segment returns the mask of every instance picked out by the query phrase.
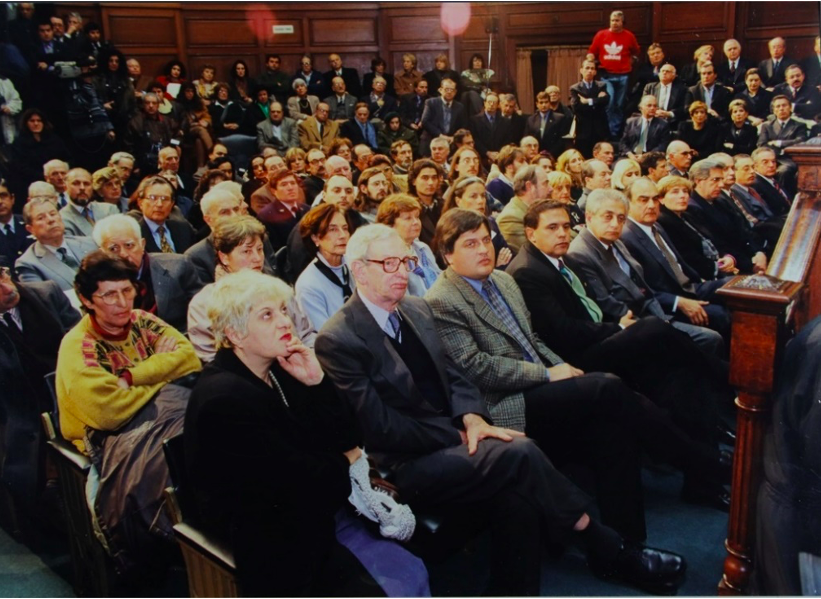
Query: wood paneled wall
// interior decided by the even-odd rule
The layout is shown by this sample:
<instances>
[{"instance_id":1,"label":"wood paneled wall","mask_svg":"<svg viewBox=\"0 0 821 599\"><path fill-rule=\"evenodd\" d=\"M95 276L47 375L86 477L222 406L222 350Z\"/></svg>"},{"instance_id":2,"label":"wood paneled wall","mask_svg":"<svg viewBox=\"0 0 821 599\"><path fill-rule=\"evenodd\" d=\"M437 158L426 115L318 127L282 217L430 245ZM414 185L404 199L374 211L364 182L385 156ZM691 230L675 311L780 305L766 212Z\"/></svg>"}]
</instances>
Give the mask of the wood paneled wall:
<instances>
[{"instance_id":1,"label":"wood paneled wall","mask_svg":"<svg viewBox=\"0 0 821 599\"><path fill-rule=\"evenodd\" d=\"M262 70L266 52L280 53L285 71L296 72L302 54L312 55L317 71L328 70L327 55L334 50L342 55L346 66L356 67L362 75L370 70L370 60L380 54L394 72L400 70L404 52L415 53L422 71L432 69L435 55L447 53L457 70L464 69L472 53L488 54L488 29L495 28L491 66L496 72L495 86L512 90L516 46L587 45L596 31L607 26L610 10L619 9L625 12L627 28L633 31L644 49L654 40L662 44L669 59L680 67L692 60L692 53L700 44L714 43L718 62L725 60L720 49L725 38L734 37L743 45L743 55L756 61L767 57L766 41L779 34L788 40L787 54L798 59L811 54L820 21L817 2L692 2L506 2L472 3L470 23L462 34L452 38L443 31L440 22L441 4L417 2L363 2L341 3L302 2L256 3L113 2L57 4L58 12L76 10L102 24L105 35L128 55L140 58L145 73L156 73L169 60L178 56L187 64L194 79L204 63L214 63L222 77L237 58L248 62L252 75ZM293 33L273 33L273 25L292 26Z\"/></svg>"}]
</instances>

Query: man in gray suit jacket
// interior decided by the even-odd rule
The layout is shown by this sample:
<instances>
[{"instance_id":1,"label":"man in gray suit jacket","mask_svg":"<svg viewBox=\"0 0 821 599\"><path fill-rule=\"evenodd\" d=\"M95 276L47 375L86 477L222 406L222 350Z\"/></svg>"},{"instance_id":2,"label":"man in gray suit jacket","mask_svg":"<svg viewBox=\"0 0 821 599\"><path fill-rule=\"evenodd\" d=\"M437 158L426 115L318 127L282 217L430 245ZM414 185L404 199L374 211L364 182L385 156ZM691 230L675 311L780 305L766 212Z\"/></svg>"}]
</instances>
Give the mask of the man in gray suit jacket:
<instances>
[{"instance_id":1,"label":"man in gray suit jacket","mask_svg":"<svg viewBox=\"0 0 821 599\"><path fill-rule=\"evenodd\" d=\"M92 179L89 172L81 168L74 168L67 174L67 188L69 200L66 206L60 210L66 233L76 236L90 236L96 221L113 214L119 214L119 208L114 205L102 202L92 201Z\"/></svg>"},{"instance_id":2,"label":"man in gray suit jacket","mask_svg":"<svg viewBox=\"0 0 821 599\"><path fill-rule=\"evenodd\" d=\"M54 203L50 199L34 198L24 206L23 212L27 230L37 239L15 263L15 269L19 280L26 282L51 280L58 284L63 291L72 290L76 273L84 256L98 247L90 237L76 237L66 236L62 219Z\"/></svg>"},{"instance_id":3,"label":"man in gray suit jacket","mask_svg":"<svg viewBox=\"0 0 821 599\"><path fill-rule=\"evenodd\" d=\"M256 124L257 143L260 153L267 146L275 148L280 155L284 156L288 149L299 146L297 121L284 115L282 104L276 101L269 103L269 119Z\"/></svg>"},{"instance_id":4,"label":"man in gray suit jacket","mask_svg":"<svg viewBox=\"0 0 821 599\"><path fill-rule=\"evenodd\" d=\"M169 253L145 253L146 240L142 238L140 225L134 218L124 215L115 215L98 222L93 231L93 240L109 255L121 257L138 269L138 279L142 284L133 307L154 313L163 320L181 332L186 332L188 305L190 301L203 287L191 262L184 255Z\"/></svg>"},{"instance_id":5,"label":"man in gray suit jacket","mask_svg":"<svg viewBox=\"0 0 821 599\"><path fill-rule=\"evenodd\" d=\"M590 193L586 205L586 228L571 242L567 256L567 263L585 284L589 296L593 298L602 310L605 322L618 322L630 311L637 318L652 315L671 322L672 326L686 333L710 355L725 356L723 339L720 334L707 328L673 320L667 315L644 278L642 267L633 257L623 243L619 240L629 211L629 201L620 191L609 189L598 189Z\"/></svg>"},{"instance_id":6,"label":"man in gray suit jacket","mask_svg":"<svg viewBox=\"0 0 821 599\"><path fill-rule=\"evenodd\" d=\"M347 93L345 81L340 77L334 77L332 80L332 86L333 94L325 98L323 102L329 105L330 119L341 122L345 121L354 117L355 107L358 101L354 95Z\"/></svg>"},{"instance_id":7,"label":"man in gray suit jacket","mask_svg":"<svg viewBox=\"0 0 821 599\"><path fill-rule=\"evenodd\" d=\"M391 478L407 501L417 509L436 506L475 508L490 516L495 535L489 594L530 594L539 592L539 548L543 534L549 531L563 539L576 532L592 541L587 544L591 566L599 575L620 577L638 585L652 573L658 585L674 589L685 567L681 557L626 543L616 532L587 516L588 502L575 486L558 473L533 442L515 431L494 426L477 389L452 365L445 352L430 309L423 300L406 296L408 273L414 267L415 259L396 231L380 224L359 228L348 243L346 258L358 286L353 296L322 328L315 349L323 369L352 407L361 425L369 454L383 467L392 469ZM608 544L610 549L606 558L599 552Z\"/></svg>"}]
</instances>

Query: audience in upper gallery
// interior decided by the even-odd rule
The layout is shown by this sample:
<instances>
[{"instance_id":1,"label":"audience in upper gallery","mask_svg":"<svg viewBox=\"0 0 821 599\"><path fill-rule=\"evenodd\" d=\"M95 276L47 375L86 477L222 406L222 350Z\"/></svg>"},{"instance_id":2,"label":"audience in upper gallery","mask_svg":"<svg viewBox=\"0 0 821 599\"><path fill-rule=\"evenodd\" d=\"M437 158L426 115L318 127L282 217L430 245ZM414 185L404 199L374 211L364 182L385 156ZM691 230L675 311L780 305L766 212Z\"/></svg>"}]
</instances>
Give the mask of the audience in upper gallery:
<instances>
[{"instance_id":1,"label":"audience in upper gallery","mask_svg":"<svg viewBox=\"0 0 821 599\"><path fill-rule=\"evenodd\" d=\"M262 64L230 59L231 68L197 63L198 80L186 82L186 63L173 58L162 73L144 73L141 65L73 16L67 34L48 7L21 5L10 35L12 50L34 65L31 75L0 66L0 264L15 267L13 284L0 272L0 332L31 344L30 282L50 281L41 312L63 314L66 299L92 312L67 336L58 379L63 434L87 450L83 426L126 434L139 407L180 369L157 375L147 367L182 351L181 370L199 369L181 334L187 331L203 361L218 353L207 307L215 279L247 269L278 277L297 289L285 307L303 343L311 348L319 328L327 335L320 352L323 369L359 417L371 455L412 505L449 504L463 486L400 472L429 458L437 469L439 454L492 431L488 413L505 425L522 416L522 406L499 416L499 406L520 391L510 380L478 395L471 385L486 382L472 370L461 341L431 336L433 317L421 304L401 298L445 287L444 266L470 284L458 235L452 247L434 244L437 225L457 220L462 208L483 221L480 263L488 281L501 281L508 316L527 305L534 320L517 322L528 340L572 326L588 332L571 341L550 339L550 346L617 374L654 401L671 394L658 390L682 377L691 339L653 318L671 320L717 356L726 357L727 316L712 293L732 274L764 272L797 191L796 166L784 149L819 134L814 120L821 114L818 49L799 65L786 54L798 46L777 36L769 44L770 58L755 67L736 40L727 39L718 57L712 45L698 48L695 63L677 71L657 43L633 66L630 57L639 53L619 11L614 11L566 93L553 83L534 93L534 115L519 111L508 73L491 71L480 54L453 71L447 56L418 52L392 56L393 65L374 55L370 74L360 70L363 55L330 53L328 73L315 72L309 55L292 78L275 52ZM106 153L79 150L68 107L78 86L91 86L114 132ZM535 590L533 555L521 547L499 558L513 568L507 575L493 567L490 591L506 594ZM658 572L625 574L631 566L619 556L615 567L593 569L655 591L670 592L680 583L681 562L664 556ZM612 342L626 338L632 351L653 352L654 343L686 356L682 363L669 355L657 365L660 379L647 381L613 358ZM559 274L534 306L524 282L524 303L516 300L517 270L536 261ZM706 440L723 439L705 423L725 398L726 372L717 369L717 379L701 376L709 406L696 410ZM726 510L725 480L698 481L689 472L683 498ZM364 396L360 389L383 386L385 369L399 375L415 406L396 420L407 398ZM499 510L520 509L515 489L494 461L482 475L504 494ZM37 457L6 435L3 481L17 480L14 468ZM607 457L634 481L639 465L635 430L624 426L630 449ZM584 536L608 546L593 562L609 562L622 543L596 523ZM43 361L21 372L27 389L42 390ZM564 480L544 463L544 455L528 444L526 453L546 479ZM529 510L514 518L530 543L539 533ZM378 582L378 560L369 561L352 548L336 522L337 541L349 547ZM83 279L85 265L107 272L99 290ZM416 361L441 370L442 381L423 379ZM81 72L58 75L53 63L74 60ZM609 493L595 493L606 523L611 520ZM55 347L68 321L62 319L43 341ZM643 517L636 516L626 528L627 536L643 536ZM310 548L307 568L319 572L327 563ZM547 199L561 202L544 211L556 227L543 226L540 206ZM250 534L235 549L238 556L259 544ZM577 510L561 528L584 522L583 509ZM396 325L379 309L400 306ZM615 264L593 253L616 247ZM499 335L486 322L471 335ZM506 268L515 255L512 280L493 271ZM30 491L37 469L18 480ZM625 76L633 69L636 79L628 98ZM231 339L234 361L242 362L242 348ZM618 38L628 40L616 54L607 45ZM450 327L460 315L439 311ZM654 327L664 329L664 335L637 335ZM454 357L469 379L447 364ZM143 398L135 403L116 400L119 395ZM343 592L328 580L327 595ZM411 584L404 594L428 592ZM22 336L7 328L22 321ZM369 242L350 248L357 235ZM657 574L663 585L646 585ZM97 67L84 57L97 54Z\"/></svg>"}]
</instances>

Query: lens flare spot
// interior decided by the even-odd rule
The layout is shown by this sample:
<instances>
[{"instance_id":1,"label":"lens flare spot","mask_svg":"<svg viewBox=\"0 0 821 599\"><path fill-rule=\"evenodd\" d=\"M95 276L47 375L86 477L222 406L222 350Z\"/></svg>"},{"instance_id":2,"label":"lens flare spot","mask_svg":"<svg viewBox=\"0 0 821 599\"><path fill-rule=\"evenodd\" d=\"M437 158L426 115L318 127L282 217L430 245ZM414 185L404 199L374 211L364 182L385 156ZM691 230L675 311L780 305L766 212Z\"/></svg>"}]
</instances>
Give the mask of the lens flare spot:
<instances>
[{"instance_id":1,"label":"lens flare spot","mask_svg":"<svg viewBox=\"0 0 821 599\"><path fill-rule=\"evenodd\" d=\"M460 35L466 30L470 22L471 14L471 10L470 3L444 2L441 7L441 26L443 31L448 34L453 36Z\"/></svg>"}]
</instances>

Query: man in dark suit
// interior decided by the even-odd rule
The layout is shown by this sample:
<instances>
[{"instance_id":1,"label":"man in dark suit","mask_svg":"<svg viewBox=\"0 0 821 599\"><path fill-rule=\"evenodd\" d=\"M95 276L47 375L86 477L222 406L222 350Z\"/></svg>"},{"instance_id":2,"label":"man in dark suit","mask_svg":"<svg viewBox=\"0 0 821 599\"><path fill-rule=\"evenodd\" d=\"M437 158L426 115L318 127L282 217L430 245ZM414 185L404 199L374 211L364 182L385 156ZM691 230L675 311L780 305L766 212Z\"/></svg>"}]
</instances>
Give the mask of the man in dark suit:
<instances>
[{"instance_id":1,"label":"man in dark suit","mask_svg":"<svg viewBox=\"0 0 821 599\"><path fill-rule=\"evenodd\" d=\"M650 179L640 178L633 181L625 192L630 203L629 216L620 239L643 268L644 279L649 285L665 312L681 320L700 326L707 326L723 335L725 342L729 342L730 324L729 315L724 307L717 303L716 291L725 284L723 280L704 281L684 260L658 221L660 210L659 194L655 184Z\"/></svg>"},{"instance_id":2,"label":"man in dark suit","mask_svg":"<svg viewBox=\"0 0 821 599\"><path fill-rule=\"evenodd\" d=\"M785 81L786 68L797 61L785 56L786 43L783 37L775 37L768 42L768 49L770 54L770 58L759 63L758 67L764 87L772 92L775 86Z\"/></svg>"},{"instance_id":3,"label":"man in dark suit","mask_svg":"<svg viewBox=\"0 0 821 599\"><path fill-rule=\"evenodd\" d=\"M518 145L524 134L526 123L526 117L517 112L517 101L514 94L500 94L499 109L501 119L498 124L500 139L500 147L511 143ZM566 109L570 115L569 117L572 122L572 113Z\"/></svg>"},{"instance_id":4,"label":"man in dark suit","mask_svg":"<svg viewBox=\"0 0 821 599\"><path fill-rule=\"evenodd\" d=\"M715 68L712 62L705 62L699 68L700 82L688 89L684 102L685 108L690 106L693 101L702 101L707 105L708 113L716 118L726 118L728 114L729 103L732 99L732 93L721 85L717 84L717 77Z\"/></svg>"},{"instance_id":5,"label":"man in dark suit","mask_svg":"<svg viewBox=\"0 0 821 599\"><path fill-rule=\"evenodd\" d=\"M7 265L0 262L0 386L3 390L3 399L0 411L4 431L2 443L3 464L1 481L11 492L21 507L32 509L46 482L45 460L40 413L54 410L53 400L43 377L55 370L58 352L62 336L80 320L80 314L70 304L68 299L57 284L50 281L25 283L13 282Z\"/></svg>"},{"instance_id":6,"label":"man in dark suit","mask_svg":"<svg viewBox=\"0 0 821 599\"><path fill-rule=\"evenodd\" d=\"M576 118L576 139L575 146L586 158L592 156L592 148L596 143L610 138L610 129L608 124L607 109L610 100L605 84L594 80L597 72L596 63L585 59L580 70L582 81L571 86L571 107Z\"/></svg>"},{"instance_id":7,"label":"man in dark suit","mask_svg":"<svg viewBox=\"0 0 821 599\"><path fill-rule=\"evenodd\" d=\"M332 82L335 77L341 77L345 84L345 89L356 98L360 97L362 93L360 78L358 73L355 69L343 67L342 60L339 54L331 53L328 59L331 70L324 74L324 78L326 89L333 89Z\"/></svg>"},{"instance_id":8,"label":"man in dark suit","mask_svg":"<svg viewBox=\"0 0 821 599\"><path fill-rule=\"evenodd\" d=\"M613 372L659 405L671 408L676 424L706 446L692 452L692 456L702 455L706 448L715 459L715 448L711 440L717 435L714 407L734 396L724 377L713 371L713 366L689 338L660 319L652 317L635 319L630 311L617 323L603 323L601 310L587 294L582 281L564 262L570 241L571 221L566 205L553 201L542 201L533 205L525 216L527 241L505 270L518 284L530 314L534 331L540 338L551 340L551 344L563 358L587 372ZM653 369L647 369L643 358L648 355L656 356ZM682 442L680 434L672 433L669 438L686 446L693 442ZM693 413L694 403L703 403L706 412ZM719 440L730 441L730 435L723 431ZM704 475L703 471L690 474L697 480ZM685 459L677 462L687 471ZM702 420L709 413L711 418Z\"/></svg>"},{"instance_id":9,"label":"man in dark suit","mask_svg":"<svg viewBox=\"0 0 821 599\"><path fill-rule=\"evenodd\" d=\"M329 112L331 120L344 121L353 118L356 104L357 104L357 97L347 92L345 82L342 77L334 77L331 82L331 89L333 93L323 100L329 107Z\"/></svg>"},{"instance_id":10,"label":"man in dark suit","mask_svg":"<svg viewBox=\"0 0 821 599\"><path fill-rule=\"evenodd\" d=\"M759 129L758 146L772 148L778 159L778 165L776 176L790 198L797 192L796 180L797 166L793 160L784 152L784 148L804 142L809 136L809 130L806 123L799 120L792 116L792 105L789 98L783 95L778 95L773 98L771 105L775 119L762 123Z\"/></svg>"},{"instance_id":11,"label":"man in dark suit","mask_svg":"<svg viewBox=\"0 0 821 599\"><path fill-rule=\"evenodd\" d=\"M777 178L778 162L775 150L769 146L757 147L751 155L754 165L756 176L751 186L766 203L772 213L776 215L783 215L788 213L792 203L792 199L780 184Z\"/></svg>"},{"instance_id":12,"label":"man in dark suit","mask_svg":"<svg viewBox=\"0 0 821 599\"><path fill-rule=\"evenodd\" d=\"M475 149L488 164L495 161L502 146L501 141L502 128L500 127L499 96L493 92L488 92L484 102L484 111L469 118L469 127L473 137Z\"/></svg>"},{"instance_id":13,"label":"man in dark suit","mask_svg":"<svg viewBox=\"0 0 821 599\"><path fill-rule=\"evenodd\" d=\"M821 110L821 92L814 86L805 83L805 73L799 65L794 64L787 67L785 73L786 81L776 86L773 94L787 96L792 102L792 112L796 115L805 119L814 120L816 116Z\"/></svg>"},{"instance_id":14,"label":"man in dark suit","mask_svg":"<svg viewBox=\"0 0 821 599\"><path fill-rule=\"evenodd\" d=\"M745 58L741 57L741 47L739 42L734 39L729 39L724 42L723 51L728 61L718 66L717 73L719 83L729 88L733 94L737 94L745 89L745 75L747 70L756 66L754 62Z\"/></svg>"},{"instance_id":15,"label":"man in dark suit","mask_svg":"<svg viewBox=\"0 0 821 599\"><path fill-rule=\"evenodd\" d=\"M588 502L550 463L531 441L522 437L520 432L494 427L477 389L456 369L446 355L429 307L423 300L406 296L408 270L414 258L395 230L379 225L358 228L348 245L347 258L358 287L353 296L324 326L315 344L321 366L353 408L363 430L366 448L381 467L391 469L391 479L414 508L458 505L478 508L489 515L497 540L494 544L489 594L530 594L539 592L539 545L546 526L560 534L581 531L580 536L590 538L591 566L600 573L600 538L615 540L608 561L625 552L618 547L635 548L633 584L647 583L650 569L661 587L676 588L684 565L679 557L622 542L618 534L586 515ZM612 573L625 578L624 567ZM523 491L526 503L516 496Z\"/></svg>"},{"instance_id":16,"label":"man in dark suit","mask_svg":"<svg viewBox=\"0 0 821 599\"><path fill-rule=\"evenodd\" d=\"M660 70L659 81L646 85L642 95L653 95L657 100L657 106L656 116L667 120L672 131L687 113L684 102L688 89L684 83L676 79L676 68L670 64L664 64Z\"/></svg>"},{"instance_id":17,"label":"man in dark suit","mask_svg":"<svg viewBox=\"0 0 821 599\"><path fill-rule=\"evenodd\" d=\"M667 314L643 276L643 269L620 239L629 208L629 203L624 195L616 190L601 189L591 192L586 205L586 226L572 242L567 255L567 262L586 284L588 292L602 310L604 321L617 322L630 310L636 318L655 316L670 322L672 326L686 333L710 355L723 357L725 353L721 335L710 329L673 319L671 314Z\"/></svg>"},{"instance_id":18,"label":"man in dark suit","mask_svg":"<svg viewBox=\"0 0 821 599\"><path fill-rule=\"evenodd\" d=\"M370 110L367 103L360 102L355 105L354 117L341 124L339 136L349 139L354 146L361 144L368 146L374 153L378 152L377 132L375 127L370 121Z\"/></svg>"},{"instance_id":19,"label":"man in dark suit","mask_svg":"<svg viewBox=\"0 0 821 599\"><path fill-rule=\"evenodd\" d=\"M128 214L137 219L140 224L142 235L146 242L146 250L150 253L183 253L196 242L196 233L191 225L186 221L169 218L174 205L174 191L172 186L164 177L154 176L143 189L138 200L139 212L133 211Z\"/></svg>"},{"instance_id":20,"label":"man in dark suit","mask_svg":"<svg viewBox=\"0 0 821 599\"><path fill-rule=\"evenodd\" d=\"M285 170L274 176L269 184L273 191L275 198L257 214L257 218L266 225L268 236L274 251L286 245L288 236L293 228L311 207L299 202L299 195L300 189L297 177L293 172Z\"/></svg>"},{"instance_id":21,"label":"man in dark suit","mask_svg":"<svg viewBox=\"0 0 821 599\"><path fill-rule=\"evenodd\" d=\"M373 78L372 89L370 93L360 98L360 102L367 103L372 118L376 119L385 120L385 116L397 109L397 101L395 97L386 92L387 80L383 77L378 75Z\"/></svg>"},{"instance_id":22,"label":"man in dark suit","mask_svg":"<svg viewBox=\"0 0 821 599\"><path fill-rule=\"evenodd\" d=\"M651 95L642 96L639 104L640 116L631 117L627 120L621 142L620 155L629 157L635 160L639 156L649 151L660 151L665 150L669 142L670 133L669 124L663 119L655 117L657 106L657 99Z\"/></svg>"},{"instance_id":23,"label":"man in dark suit","mask_svg":"<svg viewBox=\"0 0 821 599\"><path fill-rule=\"evenodd\" d=\"M668 63L661 45L657 43L651 43L647 49L647 62L640 63L635 70L635 81L633 85L625 114L632 114L637 108L641 98L645 94L643 90L649 85L659 82L661 67Z\"/></svg>"},{"instance_id":24,"label":"man in dark suit","mask_svg":"<svg viewBox=\"0 0 821 599\"><path fill-rule=\"evenodd\" d=\"M436 98L431 98L426 101L421 121L422 133L420 139L420 151L424 157L430 156L430 141L443 135L451 144L453 134L459 129L468 128L468 119L466 111L463 105L455 99L457 88L456 82L446 77L441 83L440 96Z\"/></svg>"},{"instance_id":25,"label":"man in dark suit","mask_svg":"<svg viewBox=\"0 0 821 599\"><path fill-rule=\"evenodd\" d=\"M428 98L428 82L423 78L416 82L413 93L407 94L400 97L400 103L399 108L400 118L403 124L413 130L418 132L421 127L421 119L425 103Z\"/></svg>"},{"instance_id":26,"label":"man in dark suit","mask_svg":"<svg viewBox=\"0 0 821 599\"><path fill-rule=\"evenodd\" d=\"M158 253L150 254L145 251L146 241L141 235L140 227L132 217L124 215L115 215L104 219L95 226L93 237L98 246L110 255L122 258L138 269L138 280L141 284L135 299L134 307L154 314L184 334L187 329L187 315L189 302L201 289L203 285L190 261L184 255Z\"/></svg>"},{"instance_id":27,"label":"man in dark suit","mask_svg":"<svg viewBox=\"0 0 821 599\"><path fill-rule=\"evenodd\" d=\"M767 259L763 251L763 244L751 231L744 217L736 208L725 203L717 201L720 196L724 177L724 169L721 163L707 159L697 162L691 167L690 176L694 186L684 218L703 235L712 241L721 255L729 254L735 258L737 268L746 273L766 271Z\"/></svg>"},{"instance_id":28,"label":"man in dark suit","mask_svg":"<svg viewBox=\"0 0 821 599\"><path fill-rule=\"evenodd\" d=\"M15 197L10 191L6 181L0 178L0 258L12 265L34 241L26 229L23 217L12 213L14 207Z\"/></svg>"},{"instance_id":29,"label":"man in dark suit","mask_svg":"<svg viewBox=\"0 0 821 599\"><path fill-rule=\"evenodd\" d=\"M753 186L757 176L754 169L754 161L750 155L740 154L734 157L735 182L728 191L730 198L747 219L754 231L767 241L767 249L771 253L779 239L786 220L786 214L775 214Z\"/></svg>"},{"instance_id":30,"label":"man in dark suit","mask_svg":"<svg viewBox=\"0 0 821 599\"><path fill-rule=\"evenodd\" d=\"M539 151L548 151L556 158L564 151L565 142L563 138L569 131L572 119L567 119L563 113L550 110L550 98L547 92L538 92L536 99L537 111L527 119L525 135L530 135L539 140Z\"/></svg>"}]
</instances>

